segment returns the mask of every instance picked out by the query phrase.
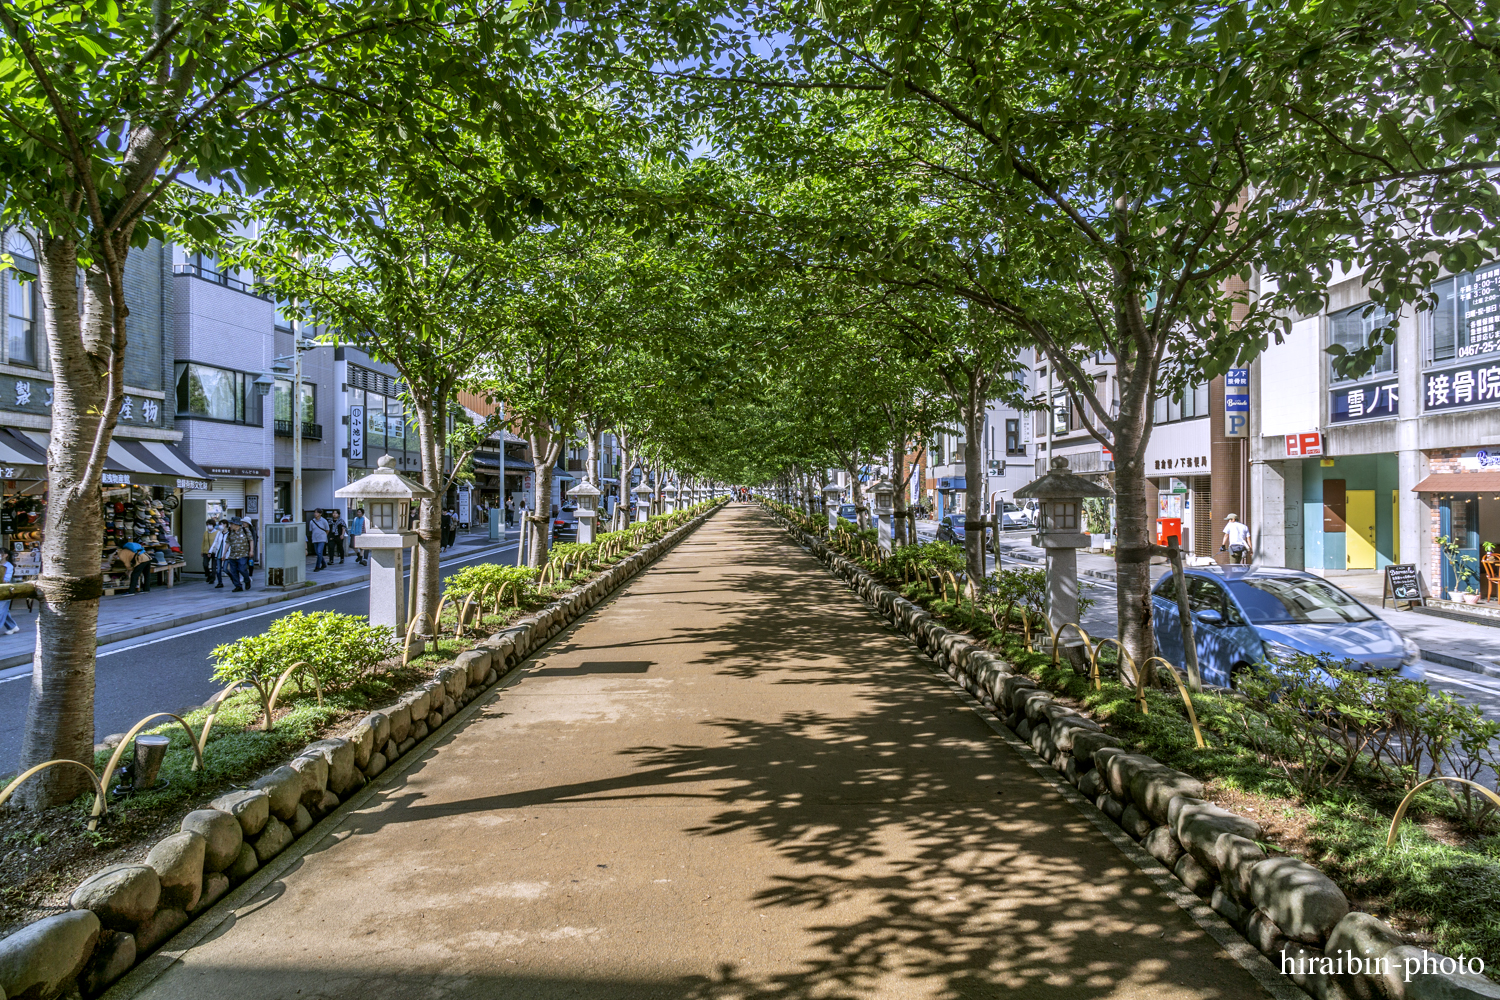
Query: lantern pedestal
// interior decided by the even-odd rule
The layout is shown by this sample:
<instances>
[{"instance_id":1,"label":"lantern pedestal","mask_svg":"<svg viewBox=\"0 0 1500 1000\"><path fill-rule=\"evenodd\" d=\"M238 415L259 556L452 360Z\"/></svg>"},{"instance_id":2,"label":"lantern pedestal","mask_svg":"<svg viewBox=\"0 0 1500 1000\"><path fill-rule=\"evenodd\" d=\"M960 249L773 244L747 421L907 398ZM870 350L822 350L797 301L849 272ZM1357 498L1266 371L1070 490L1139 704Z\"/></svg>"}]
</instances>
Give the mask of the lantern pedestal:
<instances>
[{"instance_id":1,"label":"lantern pedestal","mask_svg":"<svg viewBox=\"0 0 1500 1000\"><path fill-rule=\"evenodd\" d=\"M837 526L839 502L843 489L836 484L831 483L822 488L826 516L830 532Z\"/></svg>"},{"instance_id":2,"label":"lantern pedestal","mask_svg":"<svg viewBox=\"0 0 1500 1000\"><path fill-rule=\"evenodd\" d=\"M598 511L580 508L576 513L577 519L577 541L582 544L592 544L595 539L595 523Z\"/></svg>"},{"instance_id":3,"label":"lantern pedestal","mask_svg":"<svg viewBox=\"0 0 1500 1000\"><path fill-rule=\"evenodd\" d=\"M366 517L366 531L355 539L355 546L370 553L369 620L371 624L394 627L397 636L404 636L408 622L408 603L404 595L403 551L416 543L418 535L409 529L412 502L434 497L434 492L396 473L392 456L381 456L373 473L334 492L335 497L355 501L355 507Z\"/></svg>"},{"instance_id":4,"label":"lantern pedestal","mask_svg":"<svg viewBox=\"0 0 1500 1000\"><path fill-rule=\"evenodd\" d=\"M408 624L407 611L408 606L404 586L403 552L417 543L417 533L367 534L358 536L355 547L369 553L370 577L369 602L369 624L393 627L398 636L404 635Z\"/></svg>"},{"instance_id":5,"label":"lantern pedestal","mask_svg":"<svg viewBox=\"0 0 1500 1000\"><path fill-rule=\"evenodd\" d=\"M1043 548L1046 554L1046 587L1048 620L1054 634L1067 624L1078 625L1078 587L1076 550L1090 546L1089 535L1081 531L1081 507L1084 498L1111 496L1108 490L1070 473L1066 457L1051 458L1049 473L1013 493L1016 498L1033 498L1039 501L1041 520L1040 530L1032 536L1033 544Z\"/></svg>"}]
</instances>

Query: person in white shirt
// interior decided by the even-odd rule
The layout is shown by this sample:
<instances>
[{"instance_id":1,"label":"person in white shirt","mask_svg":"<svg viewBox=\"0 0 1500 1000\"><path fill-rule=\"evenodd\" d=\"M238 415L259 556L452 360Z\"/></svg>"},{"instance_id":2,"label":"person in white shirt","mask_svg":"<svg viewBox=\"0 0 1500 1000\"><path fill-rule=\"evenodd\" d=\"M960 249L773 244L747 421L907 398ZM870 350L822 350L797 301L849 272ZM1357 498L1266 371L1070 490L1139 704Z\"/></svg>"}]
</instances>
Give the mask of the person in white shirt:
<instances>
[{"instance_id":1,"label":"person in white shirt","mask_svg":"<svg viewBox=\"0 0 1500 1000\"><path fill-rule=\"evenodd\" d=\"M1236 514L1230 513L1226 518L1220 551L1224 551L1227 546L1233 564L1248 563L1252 557L1251 548L1251 532L1247 525L1239 522Z\"/></svg>"}]
</instances>

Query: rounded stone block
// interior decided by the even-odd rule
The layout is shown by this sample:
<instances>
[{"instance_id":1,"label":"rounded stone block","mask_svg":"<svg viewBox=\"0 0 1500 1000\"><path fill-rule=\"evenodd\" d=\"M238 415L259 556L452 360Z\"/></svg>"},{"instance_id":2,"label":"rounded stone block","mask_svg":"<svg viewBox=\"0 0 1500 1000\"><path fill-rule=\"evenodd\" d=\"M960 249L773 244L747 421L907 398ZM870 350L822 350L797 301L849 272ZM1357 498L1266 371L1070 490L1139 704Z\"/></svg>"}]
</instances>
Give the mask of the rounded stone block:
<instances>
[{"instance_id":1,"label":"rounded stone block","mask_svg":"<svg viewBox=\"0 0 1500 1000\"><path fill-rule=\"evenodd\" d=\"M161 896L161 883L155 869L146 864L116 864L105 868L84 880L70 897L70 908L77 910L89 910L97 915L103 927L117 930L132 931L158 908Z\"/></svg>"},{"instance_id":2,"label":"rounded stone block","mask_svg":"<svg viewBox=\"0 0 1500 1000\"><path fill-rule=\"evenodd\" d=\"M227 793L213 800L210 806L234 816L241 826L243 837L253 837L261 831L270 815L269 795L261 788Z\"/></svg>"},{"instance_id":3,"label":"rounded stone block","mask_svg":"<svg viewBox=\"0 0 1500 1000\"><path fill-rule=\"evenodd\" d=\"M105 930L77 980L80 994L87 999L101 995L116 981L135 964L137 956L137 945L132 933Z\"/></svg>"},{"instance_id":4,"label":"rounded stone block","mask_svg":"<svg viewBox=\"0 0 1500 1000\"><path fill-rule=\"evenodd\" d=\"M242 827L233 815L217 809L201 809L188 813L181 822L180 830L196 833L203 837L205 842L204 867L206 871L216 872L222 871L230 865L238 855L244 836Z\"/></svg>"},{"instance_id":5,"label":"rounded stone block","mask_svg":"<svg viewBox=\"0 0 1500 1000\"><path fill-rule=\"evenodd\" d=\"M1289 939L1320 945L1333 929L1349 912L1348 900L1333 882L1319 870L1299 860L1288 857L1278 857L1265 860L1254 866L1249 875L1249 902L1265 912Z\"/></svg>"},{"instance_id":6,"label":"rounded stone block","mask_svg":"<svg viewBox=\"0 0 1500 1000\"><path fill-rule=\"evenodd\" d=\"M202 887L206 842L204 837L195 832L184 831L169 836L156 844L147 854L146 863L158 873L161 886L160 906L190 910L196 905Z\"/></svg>"},{"instance_id":7,"label":"rounded stone block","mask_svg":"<svg viewBox=\"0 0 1500 1000\"><path fill-rule=\"evenodd\" d=\"M304 781L301 774L288 765L282 765L254 781L252 787L264 790L269 797L269 806L271 814L285 822L293 817L304 790Z\"/></svg>"},{"instance_id":8,"label":"rounded stone block","mask_svg":"<svg viewBox=\"0 0 1500 1000\"><path fill-rule=\"evenodd\" d=\"M285 849L294 839L290 828L273 816L254 843L255 853L259 863L264 864Z\"/></svg>"},{"instance_id":9,"label":"rounded stone block","mask_svg":"<svg viewBox=\"0 0 1500 1000\"><path fill-rule=\"evenodd\" d=\"M85 908L47 917L23 927L0 941L0 995L11 997L54 997L81 972L94 950L103 930L98 916Z\"/></svg>"}]
</instances>

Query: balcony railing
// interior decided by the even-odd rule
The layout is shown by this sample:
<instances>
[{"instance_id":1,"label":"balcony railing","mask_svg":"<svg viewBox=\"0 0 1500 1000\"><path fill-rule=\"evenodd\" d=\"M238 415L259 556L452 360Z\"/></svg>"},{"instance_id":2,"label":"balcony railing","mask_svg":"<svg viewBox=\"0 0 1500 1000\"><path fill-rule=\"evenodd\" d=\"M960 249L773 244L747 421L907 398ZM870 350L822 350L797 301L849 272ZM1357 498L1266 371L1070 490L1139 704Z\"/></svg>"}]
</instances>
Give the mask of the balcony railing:
<instances>
[{"instance_id":1,"label":"balcony railing","mask_svg":"<svg viewBox=\"0 0 1500 1000\"><path fill-rule=\"evenodd\" d=\"M192 263L173 264L174 274L195 276L203 280L239 291L268 301L272 300L272 295L259 289L255 286L221 272Z\"/></svg>"},{"instance_id":2,"label":"balcony railing","mask_svg":"<svg viewBox=\"0 0 1500 1000\"><path fill-rule=\"evenodd\" d=\"M321 441L323 436L321 424L307 422L303 422L301 426L303 440ZM274 434L279 437L292 437L292 420L275 419L274 424Z\"/></svg>"}]
</instances>

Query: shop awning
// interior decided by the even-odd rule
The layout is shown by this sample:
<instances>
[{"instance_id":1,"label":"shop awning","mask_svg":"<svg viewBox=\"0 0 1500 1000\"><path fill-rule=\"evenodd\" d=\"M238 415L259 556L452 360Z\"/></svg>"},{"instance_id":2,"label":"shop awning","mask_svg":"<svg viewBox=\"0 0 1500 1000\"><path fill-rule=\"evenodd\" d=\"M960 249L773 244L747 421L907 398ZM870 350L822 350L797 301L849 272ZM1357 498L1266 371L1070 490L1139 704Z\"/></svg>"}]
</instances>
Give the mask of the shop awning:
<instances>
[{"instance_id":1,"label":"shop awning","mask_svg":"<svg viewBox=\"0 0 1500 1000\"><path fill-rule=\"evenodd\" d=\"M174 487L190 490L207 490L212 477L195 463L174 443L155 441L117 439L111 441L105 462L106 482L116 484L126 483ZM18 433L45 452L49 436L43 431L22 431Z\"/></svg>"},{"instance_id":2,"label":"shop awning","mask_svg":"<svg viewBox=\"0 0 1500 1000\"><path fill-rule=\"evenodd\" d=\"M45 445L39 446L19 433L6 428L0 428L0 478L11 479L45 479L46 455Z\"/></svg>"},{"instance_id":3,"label":"shop awning","mask_svg":"<svg viewBox=\"0 0 1500 1000\"><path fill-rule=\"evenodd\" d=\"M1416 485L1411 491L1420 493L1429 492L1455 493L1482 492L1500 494L1500 470L1495 471L1467 471L1431 474Z\"/></svg>"}]
</instances>

